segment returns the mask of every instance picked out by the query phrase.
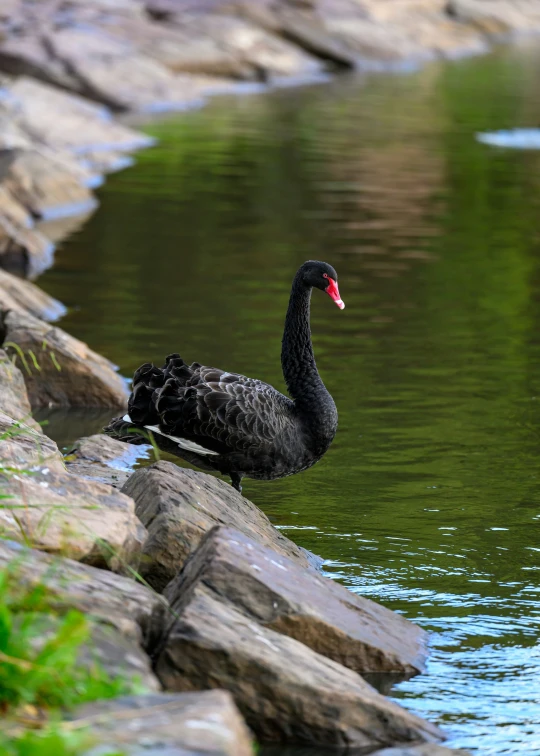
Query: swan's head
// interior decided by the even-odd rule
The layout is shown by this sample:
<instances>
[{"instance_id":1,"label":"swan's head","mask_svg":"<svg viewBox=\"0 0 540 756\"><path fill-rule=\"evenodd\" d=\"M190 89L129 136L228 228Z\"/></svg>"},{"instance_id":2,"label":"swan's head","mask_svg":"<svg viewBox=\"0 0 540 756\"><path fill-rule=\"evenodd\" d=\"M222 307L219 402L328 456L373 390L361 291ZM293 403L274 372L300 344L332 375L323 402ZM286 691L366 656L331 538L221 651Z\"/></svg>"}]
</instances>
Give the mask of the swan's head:
<instances>
[{"instance_id":1,"label":"swan's head","mask_svg":"<svg viewBox=\"0 0 540 756\"><path fill-rule=\"evenodd\" d=\"M318 288L326 292L341 310L346 306L340 296L338 285L338 277L334 268L330 265L324 262L314 261L307 261L301 268L302 274L302 278L306 286Z\"/></svg>"}]
</instances>

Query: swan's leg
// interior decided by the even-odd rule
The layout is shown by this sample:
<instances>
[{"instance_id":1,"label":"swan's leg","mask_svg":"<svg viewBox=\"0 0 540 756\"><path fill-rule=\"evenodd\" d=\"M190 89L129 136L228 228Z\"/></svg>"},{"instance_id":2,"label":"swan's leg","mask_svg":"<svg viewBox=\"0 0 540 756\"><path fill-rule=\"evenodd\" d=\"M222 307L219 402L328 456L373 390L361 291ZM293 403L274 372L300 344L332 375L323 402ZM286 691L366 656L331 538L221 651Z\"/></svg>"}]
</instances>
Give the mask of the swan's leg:
<instances>
[{"instance_id":1,"label":"swan's leg","mask_svg":"<svg viewBox=\"0 0 540 756\"><path fill-rule=\"evenodd\" d=\"M243 477L243 475L239 473L235 472L231 472L230 475L231 480L231 484L237 491L241 493L242 491L241 481Z\"/></svg>"}]
</instances>

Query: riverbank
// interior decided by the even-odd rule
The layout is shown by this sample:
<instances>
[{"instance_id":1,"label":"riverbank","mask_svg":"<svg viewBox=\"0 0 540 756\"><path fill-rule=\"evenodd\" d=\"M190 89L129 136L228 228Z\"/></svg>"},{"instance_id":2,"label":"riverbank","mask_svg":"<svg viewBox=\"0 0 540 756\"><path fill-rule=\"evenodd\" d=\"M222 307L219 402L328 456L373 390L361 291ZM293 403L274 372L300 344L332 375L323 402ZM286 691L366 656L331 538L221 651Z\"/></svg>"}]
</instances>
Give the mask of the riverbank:
<instances>
[{"instance_id":1,"label":"riverbank","mask_svg":"<svg viewBox=\"0 0 540 756\"><path fill-rule=\"evenodd\" d=\"M322 560L297 546L272 526L263 513L223 481L161 461L130 474L125 465L126 446L102 435L81 440L66 459L29 417L30 405L22 372L2 353L0 363L0 443L3 504L0 510L0 571L6 586L2 600L16 627L19 615L39 600L39 616L47 618L44 638L32 637L22 657L9 628L3 643L3 665L30 670L50 662L46 643L72 643L72 635L61 630L75 611L87 630L74 645L77 674L97 675L109 699L124 692L130 696L70 710L64 729L84 726L91 740L133 754L147 741L150 727L157 748L169 747L171 753L213 753L228 756L249 755L253 736L261 743L276 742L384 755L437 756L454 753L437 745L445 735L435 726L406 711L370 686L363 678L378 677L383 686L423 671L427 653L427 634L403 617L346 590L317 571ZM0 735L17 740L28 725L42 729L48 722L47 680L40 683L26 706L13 706L16 692L10 675L2 692L3 717ZM9 593L16 584L17 600ZM88 699L99 698L99 688Z\"/></svg>"}]
</instances>

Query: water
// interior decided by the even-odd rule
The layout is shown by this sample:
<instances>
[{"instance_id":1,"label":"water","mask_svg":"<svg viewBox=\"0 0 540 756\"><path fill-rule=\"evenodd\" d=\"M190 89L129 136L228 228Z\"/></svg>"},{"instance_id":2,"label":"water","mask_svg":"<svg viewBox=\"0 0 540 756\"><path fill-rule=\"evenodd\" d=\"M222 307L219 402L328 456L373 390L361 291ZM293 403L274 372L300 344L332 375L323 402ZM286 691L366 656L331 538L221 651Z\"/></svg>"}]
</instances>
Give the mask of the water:
<instances>
[{"instance_id":1,"label":"water","mask_svg":"<svg viewBox=\"0 0 540 756\"><path fill-rule=\"evenodd\" d=\"M540 51L501 50L489 57L431 66L414 75L342 79L329 85L213 102L208 108L151 125L148 131L161 139L160 147L140 154L137 167L111 178L100 192L101 210L58 251L56 266L39 280L45 289L71 307L62 325L116 362L127 376L141 363L179 350L185 358L256 376L283 388L279 359L281 333L291 280L298 265L308 258L325 259L337 268L346 308L342 313L319 291L313 297L312 329L318 365L341 413L335 445L318 465L301 475L273 483L246 482L245 491L290 538L325 557L328 575L402 613L431 631L433 651L427 673L393 689L395 699L446 728L452 744L484 754L538 754L540 750L540 651L537 645L540 617L540 152L501 150L478 143L475 133L536 125L540 122ZM70 425L57 419L56 435L66 441L100 426L77 415Z\"/></svg>"}]
</instances>

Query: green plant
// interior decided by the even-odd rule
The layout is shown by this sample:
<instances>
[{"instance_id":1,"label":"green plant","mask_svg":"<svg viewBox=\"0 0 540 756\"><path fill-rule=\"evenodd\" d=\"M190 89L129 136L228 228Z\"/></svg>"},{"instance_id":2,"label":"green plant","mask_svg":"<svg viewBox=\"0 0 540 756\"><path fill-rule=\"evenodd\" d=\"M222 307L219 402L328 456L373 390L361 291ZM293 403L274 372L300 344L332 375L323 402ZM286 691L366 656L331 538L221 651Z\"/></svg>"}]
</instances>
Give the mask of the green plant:
<instances>
[{"instance_id":1,"label":"green plant","mask_svg":"<svg viewBox=\"0 0 540 756\"><path fill-rule=\"evenodd\" d=\"M72 610L63 615L53 609L47 589L42 585L22 589L16 580L17 568L0 571L0 709L7 713L27 704L48 710L56 708L68 708L83 702L114 697L138 688L138 684L121 679L112 680L96 663L90 667L78 664L78 658L81 647L90 637L92 627L91 621L78 611Z\"/></svg>"},{"instance_id":2,"label":"green plant","mask_svg":"<svg viewBox=\"0 0 540 756\"><path fill-rule=\"evenodd\" d=\"M22 730L9 734L0 731L0 753L4 756L80 756L88 751L95 743L95 739L85 731L74 731L66 728L60 723L54 723L40 730ZM124 752L116 751L100 752L101 756L124 756Z\"/></svg>"},{"instance_id":3,"label":"green plant","mask_svg":"<svg viewBox=\"0 0 540 756\"><path fill-rule=\"evenodd\" d=\"M18 732L9 734L0 732L0 752L5 756L78 756L92 745L92 740L86 732L77 732L65 731L59 723L48 726L41 730L22 730Z\"/></svg>"}]
</instances>

